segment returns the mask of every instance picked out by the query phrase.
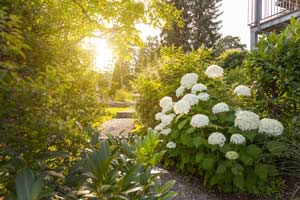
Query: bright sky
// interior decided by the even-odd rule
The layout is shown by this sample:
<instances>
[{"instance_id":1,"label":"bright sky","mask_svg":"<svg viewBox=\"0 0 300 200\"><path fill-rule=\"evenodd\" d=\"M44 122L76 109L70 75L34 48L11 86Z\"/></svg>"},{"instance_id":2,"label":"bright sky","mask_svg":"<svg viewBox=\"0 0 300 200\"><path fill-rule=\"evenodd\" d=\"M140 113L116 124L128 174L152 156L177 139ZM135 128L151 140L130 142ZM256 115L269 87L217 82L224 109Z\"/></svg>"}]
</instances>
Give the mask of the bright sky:
<instances>
[{"instance_id":1,"label":"bright sky","mask_svg":"<svg viewBox=\"0 0 300 200\"><path fill-rule=\"evenodd\" d=\"M222 21L222 26L223 26L220 31L223 35L223 36L230 35L234 36L238 36L241 38L241 42L247 45L247 46L249 50L250 44L250 30L247 24L248 22L247 15L248 17L248 1L246 0L223 0L222 3L221 9L224 13L220 17Z\"/></svg>"},{"instance_id":2,"label":"bright sky","mask_svg":"<svg viewBox=\"0 0 300 200\"><path fill-rule=\"evenodd\" d=\"M222 3L221 10L224 13L219 17L222 21L222 27L220 31L224 37L227 35L237 36L241 38L241 42L247 45L248 49L250 42L250 32L249 28L247 24L248 8L248 0L223 0ZM106 71L112 68L113 62L113 53L106 40L102 39L94 38L89 38L85 43L91 48L92 48L95 54L95 61L96 69L94 70L101 71ZM141 31L141 38L145 41L148 36L155 36L160 34L160 29L155 29L149 25L137 24L136 28Z\"/></svg>"}]
</instances>

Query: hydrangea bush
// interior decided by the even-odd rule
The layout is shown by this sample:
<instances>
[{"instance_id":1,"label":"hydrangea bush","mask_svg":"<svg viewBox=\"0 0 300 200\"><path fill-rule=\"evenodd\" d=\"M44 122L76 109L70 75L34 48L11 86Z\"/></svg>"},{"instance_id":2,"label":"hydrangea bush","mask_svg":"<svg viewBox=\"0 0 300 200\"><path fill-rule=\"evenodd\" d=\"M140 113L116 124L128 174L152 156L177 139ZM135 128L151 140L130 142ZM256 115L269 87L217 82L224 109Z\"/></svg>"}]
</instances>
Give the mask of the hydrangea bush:
<instances>
[{"instance_id":1,"label":"hydrangea bush","mask_svg":"<svg viewBox=\"0 0 300 200\"><path fill-rule=\"evenodd\" d=\"M244 85L240 85L230 91L223 83L223 69L216 65L210 65L203 74L199 76L194 73L185 74L182 78L177 90L175 92L177 98L165 97L161 99L160 106L162 111L156 114L155 119L159 122L154 129L155 132L161 133L164 143L164 148L168 150L164 163L167 166L176 166L178 169L188 173L203 176L205 185L212 186L216 186L219 190L227 192L237 192L257 194L263 194L271 188L275 188L280 181L276 167L268 163L267 155L279 156L287 149L284 145L277 141L278 137L284 133L283 125L278 121L274 119L262 118L253 111L253 106L250 105L251 99L251 89Z\"/></svg>"}]
</instances>

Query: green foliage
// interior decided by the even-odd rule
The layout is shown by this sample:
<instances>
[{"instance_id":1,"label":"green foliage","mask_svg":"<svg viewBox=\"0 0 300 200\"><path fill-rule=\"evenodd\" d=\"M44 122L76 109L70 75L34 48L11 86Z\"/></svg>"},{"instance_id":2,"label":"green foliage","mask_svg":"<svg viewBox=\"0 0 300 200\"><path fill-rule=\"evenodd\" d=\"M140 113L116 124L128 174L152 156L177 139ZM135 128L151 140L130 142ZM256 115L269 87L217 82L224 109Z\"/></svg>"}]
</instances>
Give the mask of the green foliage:
<instances>
[{"instance_id":1,"label":"green foliage","mask_svg":"<svg viewBox=\"0 0 300 200\"><path fill-rule=\"evenodd\" d=\"M54 186L48 183L50 178L58 174L52 172L48 178L40 175L36 175L30 170L24 170L17 175L16 183L17 199L24 200L33 200L53 196L54 194L58 197L65 199L77 199L81 198L88 199L152 199L159 199L168 200L175 196L175 192L170 191L175 182L172 180L162 184L159 177L164 172L160 170L154 170L154 167L160 160L165 151L157 151L152 145L156 146L159 142L159 135L150 132L145 138L137 138L131 143L124 140L119 140L109 136L109 139L100 142L96 140L90 142L90 149L82 154L81 158L72 166L70 172L66 175L61 175L64 181L59 185ZM42 191L43 187L48 187L48 192ZM96 137L100 135L96 132L94 132Z\"/></svg>"},{"instance_id":2,"label":"green foliage","mask_svg":"<svg viewBox=\"0 0 300 200\"><path fill-rule=\"evenodd\" d=\"M159 24L162 19L167 27L175 21L180 21L180 13L172 5L168 5L160 1L150 1L147 7L141 2L129 1L110 1L104 4L88 1L67 0L61 1L51 0L47 1L41 0L2 0L0 4L0 131L1 142L0 147L0 196L12 191L15 177L18 171L25 167L30 168L35 171L45 170L54 171L57 175L48 182L57 186L63 182L61 178L69 172L70 168L87 146L87 142L90 138L90 133L82 128L94 123L105 114L104 109L108 83L102 75L93 71L93 57L86 49L82 48L82 42L84 38L94 36L94 32L101 33L101 37L109 39L113 43L119 58L129 57L128 47L141 45L138 31L134 25L142 22Z\"/></svg>"},{"instance_id":3,"label":"green foliage","mask_svg":"<svg viewBox=\"0 0 300 200\"><path fill-rule=\"evenodd\" d=\"M234 68L240 66L242 66L244 60L247 54L247 51L242 50L238 49L227 49L229 50L225 50L219 57L219 62L221 66L226 69L229 68Z\"/></svg>"},{"instance_id":4,"label":"green foliage","mask_svg":"<svg viewBox=\"0 0 300 200\"><path fill-rule=\"evenodd\" d=\"M120 101L124 102L127 101L131 101L133 100L133 96L132 96L131 92L125 89L118 89L120 90L116 90L114 98L115 101Z\"/></svg>"},{"instance_id":5,"label":"green foliage","mask_svg":"<svg viewBox=\"0 0 300 200\"><path fill-rule=\"evenodd\" d=\"M164 141L162 148L165 149L165 145L172 141L176 143L176 148L169 148L165 156L164 163L167 166L174 166L185 173L196 175L203 176L204 184L210 187L216 186L220 191L229 192L245 193L259 195L268 195L272 192L280 192L281 188L277 188L277 183L283 183L278 176L279 172L275 165L271 163L272 158L277 158L284 155L288 147L285 143L275 140L275 137L271 137L258 132L257 128L253 130L245 131L237 127L235 123L236 115L235 111L238 107L242 110L256 109L253 103L254 96L241 96L233 95L231 87L222 78L208 79L203 71L199 73L199 77L198 82L203 83L207 86L210 97L208 101L200 101L195 105L191 106L190 110L187 114L177 113L170 124L165 124L162 130L159 129L159 125L154 129L161 133ZM197 114L201 114L206 115L209 119L209 124L197 128L192 123L192 117ZM226 143L212 144L209 138L213 132L221 132L226 138ZM214 114L212 110L213 106L221 102L226 102L229 106L230 110L225 112ZM244 137L246 141L238 144L231 141L232 134L240 134L240 137ZM176 101L174 108L163 114L170 115L176 112ZM171 128L171 133L165 136L162 131L167 128ZM227 153L234 152L239 157L230 157ZM190 89L186 89L186 94L190 93Z\"/></svg>"},{"instance_id":6,"label":"green foliage","mask_svg":"<svg viewBox=\"0 0 300 200\"><path fill-rule=\"evenodd\" d=\"M51 196L52 191L47 191L43 190L44 185L43 181L44 177L42 175L38 175L33 172L33 171L26 169L25 169L17 175L15 183L16 184L16 188L17 200L37 200Z\"/></svg>"},{"instance_id":7,"label":"green foliage","mask_svg":"<svg viewBox=\"0 0 300 200\"><path fill-rule=\"evenodd\" d=\"M241 38L229 35L222 38L220 38L214 45L214 54L215 56L219 56L226 51L232 49L232 50L236 49L243 51L245 50L246 46L245 44L241 44L241 43L240 39ZM225 66L221 65L225 68L227 67Z\"/></svg>"},{"instance_id":8,"label":"green foliage","mask_svg":"<svg viewBox=\"0 0 300 200\"><path fill-rule=\"evenodd\" d=\"M287 120L291 120L291 116L299 116L300 104L300 91L299 87L300 81L300 69L299 65L300 55L299 50L300 20L293 18L284 31L279 34L274 33L270 35L262 37L257 45L257 48L249 54L246 61L246 65L248 68L248 73L251 78L257 82L257 100L260 101L260 108L269 112L270 114L275 115L287 116Z\"/></svg>"},{"instance_id":9,"label":"green foliage","mask_svg":"<svg viewBox=\"0 0 300 200\"><path fill-rule=\"evenodd\" d=\"M136 92L140 94L139 98L137 99L137 103L136 108L139 118L143 125L147 127L153 127L155 123L154 118L154 114L158 112L159 108L158 103L160 99L164 96L168 95L173 96L175 92L173 92L177 87L180 81L180 77L185 74L190 72L203 73L204 69L202 66L209 64L213 59L211 55L211 51L204 48L201 48L195 51L185 54L181 48L169 47L171 48L163 48L161 51L161 56L158 60L157 63L153 63L154 66L148 67L138 74L133 82L133 86Z\"/></svg>"},{"instance_id":10,"label":"green foliage","mask_svg":"<svg viewBox=\"0 0 300 200\"><path fill-rule=\"evenodd\" d=\"M171 5L173 4L178 10L182 11L182 18L184 25L172 23L172 29L163 29L162 34L161 33L162 38L161 43L169 47L173 45L177 47L182 47L185 52L192 51L197 49L201 47L202 45L209 48L214 46L214 44L221 36L219 32L221 21L218 19L221 13L219 7L220 9L220 0L199 1L181 0L170 0L169 3Z\"/></svg>"}]
</instances>

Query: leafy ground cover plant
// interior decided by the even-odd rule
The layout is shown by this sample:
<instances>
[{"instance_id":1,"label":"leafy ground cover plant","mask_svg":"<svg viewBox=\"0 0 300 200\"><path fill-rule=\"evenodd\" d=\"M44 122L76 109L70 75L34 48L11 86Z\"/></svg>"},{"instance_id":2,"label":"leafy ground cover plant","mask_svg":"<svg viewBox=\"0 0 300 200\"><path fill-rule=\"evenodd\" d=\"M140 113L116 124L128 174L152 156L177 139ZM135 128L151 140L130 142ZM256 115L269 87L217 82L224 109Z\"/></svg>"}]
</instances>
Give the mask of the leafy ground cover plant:
<instances>
[{"instance_id":1,"label":"leafy ground cover plant","mask_svg":"<svg viewBox=\"0 0 300 200\"><path fill-rule=\"evenodd\" d=\"M257 194L268 194L272 192L280 190L282 183L279 177L277 168L268 161L269 155L274 156L281 156L287 149L285 144L278 141L284 131L283 125L275 119L267 118L267 116L260 116L254 112L255 106L252 102L251 88L244 85L238 85L234 89L224 84L223 77L224 69L216 65L211 65L199 76L195 73L188 73L183 76L180 82L180 86L174 91L176 95L175 102L170 96L163 97L160 101L160 106L162 110L155 115L156 120L161 122L153 129L162 135L165 147L168 149L163 163L167 166L176 166L178 169L187 173L203 176L204 184L210 186L215 186L220 190L226 192L233 192Z\"/></svg>"},{"instance_id":2,"label":"leafy ground cover plant","mask_svg":"<svg viewBox=\"0 0 300 200\"><path fill-rule=\"evenodd\" d=\"M158 134L150 132L143 138L137 137L128 142L124 139L122 140L116 139L110 136L109 139L99 142L94 138L98 138L98 133L95 132L96 136L92 139L90 148L83 152L81 158L71 167L70 172L66 175L61 174L60 178L62 182L52 186L50 179L57 175L53 172L47 174L43 172L39 173L26 169L18 173L15 182L16 193L10 193L10 199L27 200L35 200L53 197L61 199L101 199L105 200L124 199L138 199L151 200L160 199L165 200L172 199L177 193L170 191L175 182L171 180L165 183L162 183L159 176L166 172L155 167L166 151L158 151L157 147L161 141Z\"/></svg>"}]
</instances>

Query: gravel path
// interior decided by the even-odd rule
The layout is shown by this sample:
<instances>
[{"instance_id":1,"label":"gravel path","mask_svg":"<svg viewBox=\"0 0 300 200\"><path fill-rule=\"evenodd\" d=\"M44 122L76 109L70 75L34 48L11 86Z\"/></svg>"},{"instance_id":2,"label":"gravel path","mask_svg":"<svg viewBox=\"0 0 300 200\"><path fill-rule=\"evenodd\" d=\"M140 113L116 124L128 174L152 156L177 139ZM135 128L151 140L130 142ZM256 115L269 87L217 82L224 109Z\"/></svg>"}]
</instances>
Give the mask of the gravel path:
<instances>
[{"instance_id":1,"label":"gravel path","mask_svg":"<svg viewBox=\"0 0 300 200\"><path fill-rule=\"evenodd\" d=\"M100 132L103 133L109 133L115 136L117 136L121 133L123 134L121 135L127 136L130 131L134 128L134 119L130 118L115 118L109 121L105 122L104 122L100 128ZM101 137L102 138L103 134Z\"/></svg>"},{"instance_id":2,"label":"gravel path","mask_svg":"<svg viewBox=\"0 0 300 200\"><path fill-rule=\"evenodd\" d=\"M193 176L188 176L182 175L178 173L174 170L168 170L169 173L162 175L161 180L162 178L162 182L166 182L170 180L174 180L176 181L174 187L173 185L172 191L174 191L178 193L176 197L172 200L270 200L274 198L262 198L245 195L229 194L227 194L208 189L203 186L203 181L199 178L197 178Z\"/></svg>"}]
</instances>

